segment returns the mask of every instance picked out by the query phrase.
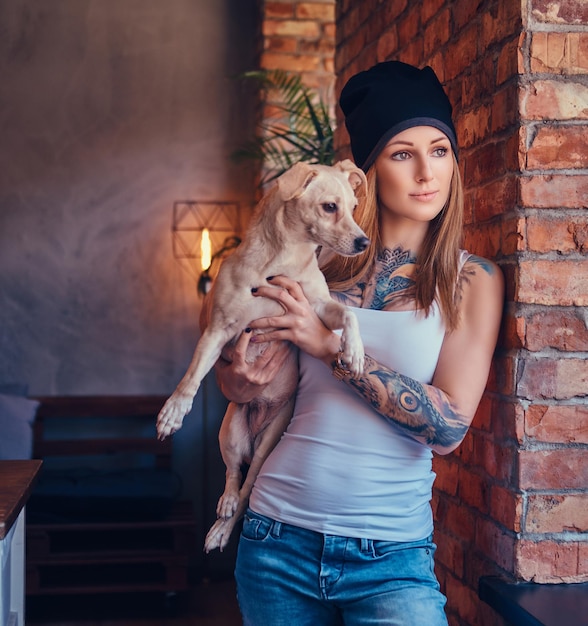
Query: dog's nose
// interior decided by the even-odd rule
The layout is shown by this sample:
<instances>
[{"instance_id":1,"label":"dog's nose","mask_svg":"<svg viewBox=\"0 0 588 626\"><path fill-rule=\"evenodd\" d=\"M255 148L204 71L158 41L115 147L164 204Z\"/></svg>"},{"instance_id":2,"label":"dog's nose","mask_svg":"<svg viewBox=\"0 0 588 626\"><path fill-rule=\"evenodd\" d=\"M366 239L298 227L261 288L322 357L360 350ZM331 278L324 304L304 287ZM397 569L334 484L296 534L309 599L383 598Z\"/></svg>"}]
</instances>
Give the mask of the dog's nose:
<instances>
[{"instance_id":1,"label":"dog's nose","mask_svg":"<svg viewBox=\"0 0 588 626\"><path fill-rule=\"evenodd\" d=\"M365 236L360 236L362 237L357 237L354 242L354 245L356 252L361 252L365 250L368 246L370 242L369 238Z\"/></svg>"}]
</instances>

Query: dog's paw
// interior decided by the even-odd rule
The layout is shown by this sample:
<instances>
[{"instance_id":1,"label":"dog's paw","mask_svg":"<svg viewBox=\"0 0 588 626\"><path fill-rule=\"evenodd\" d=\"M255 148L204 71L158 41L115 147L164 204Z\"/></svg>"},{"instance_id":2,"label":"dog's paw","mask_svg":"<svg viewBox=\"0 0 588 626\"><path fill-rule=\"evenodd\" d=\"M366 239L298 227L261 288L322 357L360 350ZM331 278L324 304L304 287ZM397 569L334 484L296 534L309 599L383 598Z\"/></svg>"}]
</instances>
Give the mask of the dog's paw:
<instances>
[{"instance_id":1,"label":"dog's paw","mask_svg":"<svg viewBox=\"0 0 588 626\"><path fill-rule=\"evenodd\" d=\"M222 552L227 545L235 523L233 519L228 520L218 519L210 529L206 536L204 546L204 551L208 553L217 548Z\"/></svg>"},{"instance_id":2,"label":"dog's paw","mask_svg":"<svg viewBox=\"0 0 588 626\"><path fill-rule=\"evenodd\" d=\"M226 490L219 499L216 510L217 516L220 519L226 520L232 517L237 509L239 501L239 492L234 493Z\"/></svg>"},{"instance_id":3,"label":"dog's paw","mask_svg":"<svg viewBox=\"0 0 588 626\"><path fill-rule=\"evenodd\" d=\"M361 341L357 342L351 341L352 342L347 341L344 343L343 350L342 359L347 366L353 377L358 377L363 374L365 353Z\"/></svg>"},{"instance_id":4,"label":"dog's paw","mask_svg":"<svg viewBox=\"0 0 588 626\"><path fill-rule=\"evenodd\" d=\"M358 378L363 374L364 368L364 355L362 351L361 355L355 355L348 359L344 355L344 360L348 365L350 371L353 377Z\"/></svg>"},{"instance_id":5,"label":"dog's paw","mask_svg":"<svg viewBox=\"0 0 588 626\"><path fill-rule=\"evenodd\" d=\"M158 415L156 424L158 439L162 440L176 432L181 428L185 415L189 413L192 407L192 397L189 397L174 393L166 402Z\"/></svg>"}]
</instances>

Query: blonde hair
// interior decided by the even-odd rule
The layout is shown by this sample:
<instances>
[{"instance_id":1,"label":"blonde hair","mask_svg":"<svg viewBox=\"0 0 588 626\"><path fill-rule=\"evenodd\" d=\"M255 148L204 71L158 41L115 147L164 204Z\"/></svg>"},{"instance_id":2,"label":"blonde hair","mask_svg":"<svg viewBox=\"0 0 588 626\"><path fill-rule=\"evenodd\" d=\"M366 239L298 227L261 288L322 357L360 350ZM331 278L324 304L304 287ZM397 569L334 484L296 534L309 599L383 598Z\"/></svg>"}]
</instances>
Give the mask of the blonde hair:
<instances>
[{"instance_id":1,"label":"blonde hair","mask_svg":"<svg viewBox=\"0 0 588 626\"><path fill-rule=\"evenodd\" d=\"M454 167L448 200L440 213L431 221L418 259L415 277L415 292L416 308L421 309L428 315L434 302L437 301L448 329L454 330L458 323L458 313L455 296L458 273L459 252L462 235L464 205L463 188L457 161L452 152ZM360 201L354 215L358 224L364 231L370 240L370 245L365 253L354 257L333 256L322 269L330 288L335 291L345 291L364 279L372 267L382 248L380 235L376 171L372 164L366 175L367 181L366 194Z\"/></svg>"}]
</instances>

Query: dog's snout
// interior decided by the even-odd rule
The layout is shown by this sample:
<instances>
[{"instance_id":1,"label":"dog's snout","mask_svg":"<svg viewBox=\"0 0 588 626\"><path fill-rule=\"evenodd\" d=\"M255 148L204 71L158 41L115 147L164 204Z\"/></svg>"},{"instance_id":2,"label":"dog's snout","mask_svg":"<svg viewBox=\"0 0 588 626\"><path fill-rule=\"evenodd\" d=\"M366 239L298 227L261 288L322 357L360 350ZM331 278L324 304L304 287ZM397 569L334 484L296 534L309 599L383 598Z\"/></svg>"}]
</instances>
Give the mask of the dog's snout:
<instances>
[{"instance_id":1,"label":"dog's snout","mask_svg":"<svg viewBox=\"0 0 588 626\"><path fill-rule=\"evenodd\" d=\"M362 237L357 237L354 242L354 245L356 252L361 252L365 250L368 246L370 242L370 240L365 236L360 236Z\"/></svg>"}]
</instances>

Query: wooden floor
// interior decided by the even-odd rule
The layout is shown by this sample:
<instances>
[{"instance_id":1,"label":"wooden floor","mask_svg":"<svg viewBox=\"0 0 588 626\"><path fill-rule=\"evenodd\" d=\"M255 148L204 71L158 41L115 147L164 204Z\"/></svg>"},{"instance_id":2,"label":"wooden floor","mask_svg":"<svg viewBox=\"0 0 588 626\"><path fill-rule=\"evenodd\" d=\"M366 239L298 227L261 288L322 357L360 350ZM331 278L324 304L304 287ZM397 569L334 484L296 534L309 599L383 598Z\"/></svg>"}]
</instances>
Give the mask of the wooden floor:
<instances>
[{"instance_id":1,"label":"wooden floor","mask_svg":"<svg viewBox=\"0 0 588 626\"><path fill-rule=\"evenodd\" d=\"M42 598L43 597L28 598L26 610L26 626L224 626L242 626L236 598L234 580L225 580L196 583L189 592L170 598L157 594L131 596L119 594L108 596L77 596Z\"/></svg>"}]
</instances>

